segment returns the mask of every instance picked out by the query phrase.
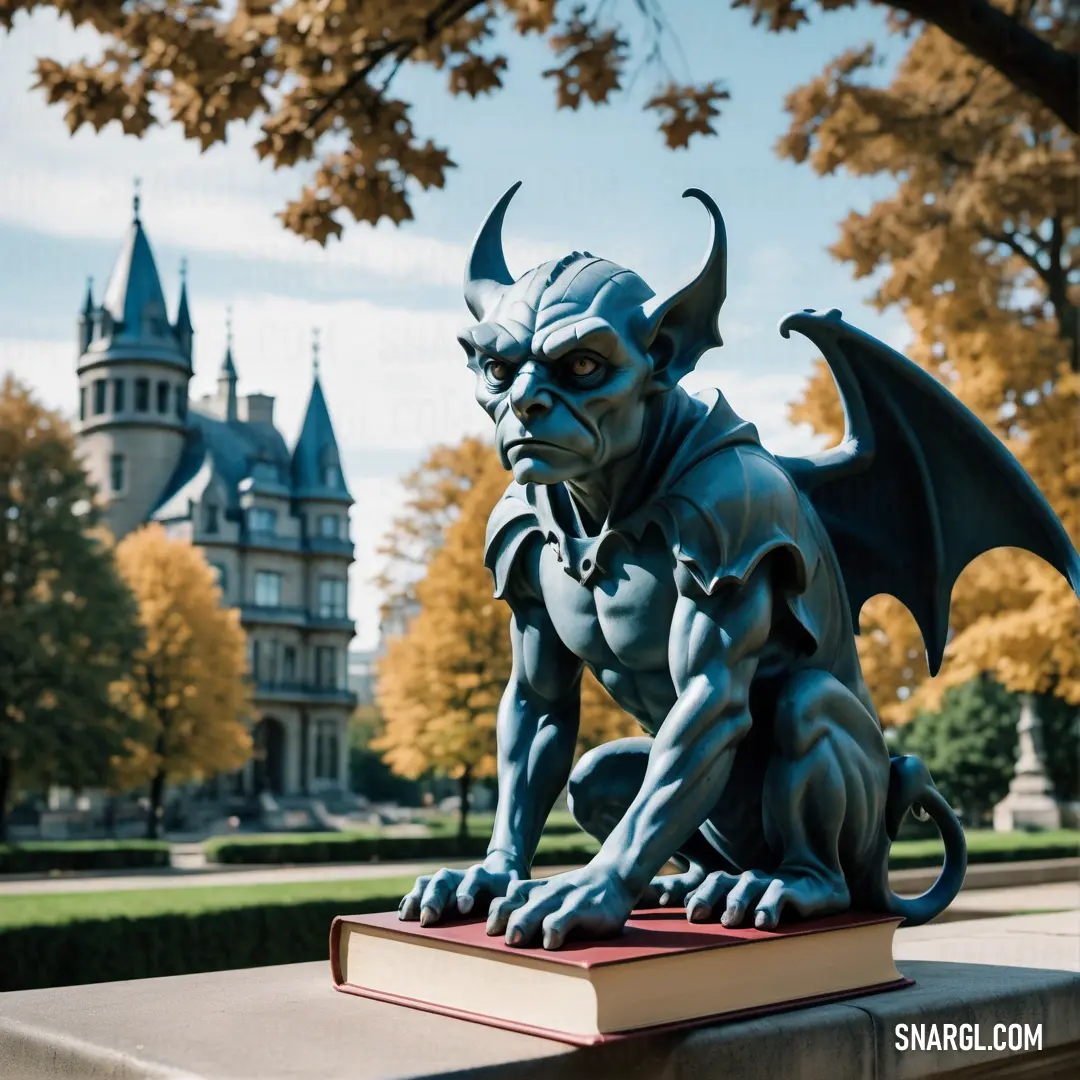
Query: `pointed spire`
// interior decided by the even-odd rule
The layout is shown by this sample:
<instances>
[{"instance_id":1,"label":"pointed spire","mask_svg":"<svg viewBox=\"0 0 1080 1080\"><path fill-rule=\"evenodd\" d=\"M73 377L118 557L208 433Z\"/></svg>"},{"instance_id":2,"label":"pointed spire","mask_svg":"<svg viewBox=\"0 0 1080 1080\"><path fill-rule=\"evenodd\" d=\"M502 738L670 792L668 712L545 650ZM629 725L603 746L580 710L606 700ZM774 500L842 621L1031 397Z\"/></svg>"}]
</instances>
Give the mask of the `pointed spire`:
<instances>
[{"instance_id":1,"label":"pointed spire","mask_svg":"<svg viewBox=\"0 0 1080 1080\"><path fill-rule=\"evenodd\" d=\"M133 219L127 238L111 274L102 304L110 319L110 336L118 344L153 347L158 352L171 336L166 314L164 295L153 255L139 215L140 207L139 187L136 181L136 192L133 198Z\"/></svg>"},{"instance_id":2,"label":"pointed spire","mask_svg":"<svg viewBox=\"0 0 1080 1080\"><path fill-rule=\"evenodd\" d=\"M176 318L173 328L182 351L190 364L192 353L193 327L191 320L186 286L187 278L187 258L182 258L180 262L180 279L181 285Z\"/></svg>"},{"instance_id":3,"label":"pointed spire","mask_svg":"<svg viewBox=\"0 0 1080 1080\"><path fill-rule=\"evenodd\" d=\"M313 379L311 392L301 432L292 455L291 474L294 494L300 497L333 498L352 503L341 467L337 442L319 375L320 358L318 332L313 331Z\"/></svg>"},{"instance_id":4,"label":"pointed spire","mask_svg":"<svg viewBox=\"0 0 1080 1080\"><path fill-rule=\"evenodd\" d=\"M232 308L230 304L226 309L226 349L219 375L219 379L229 379L235 384L238 377L232 354L233 338L232 315Z\"/></svg>"},{"instance_id":5,"label":"pointed spire","mask_svg":"<svg viewBox=\"0 0 1080 1080\"><path fill-rule=\"evenodd\" d=\"M231 305L226 308L226 351L218 374L218 399L220 404L224 406L223 411L224 418L229 422L235 422L238 418L238 409L237 386L238 377L232 354L233 335L232 324L232 309Z\"/></svg>"},{"instance_id":6,"label":"pointed spire","mask_svg":"<svg viewBox=\"0 0 1080 1080\"><path fill-rule=\"evenodd\" d=\"M182 258L180 264L180 279L181 285L175 325L178 332L186 330L190 332L192 328L187 291L187 258Z\"/></svg>"},{"instance_id":7,"label":"pointed spire","mask_svg":"<svg viewBox=\"0 0 1080 1080\"><path fill-rule=\"evenodd\" d=\"M87 289L84 304L78 319L77 344L80 356L86 353L93 339L94 323L93 279L91 276L87 280Z\"/></svg>"}]
</instances>

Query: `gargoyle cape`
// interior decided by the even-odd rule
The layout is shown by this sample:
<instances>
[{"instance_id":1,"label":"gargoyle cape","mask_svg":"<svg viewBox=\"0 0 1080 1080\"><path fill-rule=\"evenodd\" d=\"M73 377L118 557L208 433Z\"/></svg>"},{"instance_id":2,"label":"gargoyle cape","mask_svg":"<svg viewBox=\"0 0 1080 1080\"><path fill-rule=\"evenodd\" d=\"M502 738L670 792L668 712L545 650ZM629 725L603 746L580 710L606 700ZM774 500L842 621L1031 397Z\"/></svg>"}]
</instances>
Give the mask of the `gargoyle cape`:
<instances>
[{"instance_id":1,"label":"gargoyle cape","mask_svg":"<svg viewBox=\"0 0 1080 1080\"><path fill-rule=\"evenodd\" d=\"M658 529L674 556L709 595L727 585L745 582L764 557L780 550L786 554L779 586L787 607L804 636L805 651L812 653L820 646L839 647L843 634L851 634L842 584L820 521L788 473L760 443L755 426L738 417L717 389L693 397L677 387L662 399L662 410L643 441L645 449L631 483L622 490L598 536L575 537L569 493L564 485L511 484L489 518L485 562L495 578L495 596L504 597L516 559L533 536L553 547L566 572L586 586L594 584L607 567L607 558L616 544L637 545L652 526Z\"/></svg>"}]
</instances>

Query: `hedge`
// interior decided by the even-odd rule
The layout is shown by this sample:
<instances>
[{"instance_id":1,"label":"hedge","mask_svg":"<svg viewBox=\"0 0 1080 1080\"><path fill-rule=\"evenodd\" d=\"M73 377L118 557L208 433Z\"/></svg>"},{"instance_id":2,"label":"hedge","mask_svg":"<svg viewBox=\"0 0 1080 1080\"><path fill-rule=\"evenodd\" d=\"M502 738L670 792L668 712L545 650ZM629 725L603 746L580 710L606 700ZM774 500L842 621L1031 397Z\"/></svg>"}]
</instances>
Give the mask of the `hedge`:
<instances>
[{"instance_id":1,"label":"hedge","mask_svg":"<svg viewBox=\"0 0 1080 1080\"><path fill-rule=\"evenodd\" d=\"M190 914L172 913L144 917L81 920L49 925L36 924L0 931L0 991L178 975L208 971L328 959L328 931L333 918L338 914L393 910L401 899L400 889L390 895L369 897L349 903L333 900L213 910Z\"/></svg>"},{"instance_id":2,"label":"hedge","mask_svg":"<svg viewBox=\"0 0 1080 1080\"><path fill-rule=\"evenodd\" d=\"M291 836L286 834L247 838L240 840L223 838L207 841L204 848L208 862L224 864L259 864L266 865L356 862L460 860L482 858L487 850L488 836L469 836L463 841L451 836L395 837L340 834L306 834ZM534 863L549 866L588 860L599 847L595 841L579 832L576 836L547 836L542 839Z\"/></svg>"},{"instance_id":3,"label":"hedge","mask_svg":"<svg viewBox=\"0 0 1080 1080\"><path fill-rule=\"evenodd\" d=\"M164 867L170 865L170 847L168 843L156 841L133 840L129 841L94 841L38 842L14 844L0 844L0 874L40 873L54 871L133 869Z\"/></svg>"},{"instance_id":4,"label":"hedge","mask_svg":"<svg viewBox=\"0 0 1080 1080\"><path fill-rule=\"evenodd\" d=\"M209 841L204 845L208 861L220 863L273 865L346 862L458 860L483 857L487 844L486 838L469 836L464 842L449 836L408 837L360 836L345 834L287 834L250 837L240 840L223 838ZM1073 829L1042 833L996 833L989 831L968 832L969 863L982 863L1070 857L1080 855L1080 832ZM534 865L547 866L587 861L597 849L597 842L579 832L576 836L545 834L540 843ZM892 846L890 865L894 870L932 866L940 863L943 849L939 840L900 840Z\"/></svg>"}]
</instances>

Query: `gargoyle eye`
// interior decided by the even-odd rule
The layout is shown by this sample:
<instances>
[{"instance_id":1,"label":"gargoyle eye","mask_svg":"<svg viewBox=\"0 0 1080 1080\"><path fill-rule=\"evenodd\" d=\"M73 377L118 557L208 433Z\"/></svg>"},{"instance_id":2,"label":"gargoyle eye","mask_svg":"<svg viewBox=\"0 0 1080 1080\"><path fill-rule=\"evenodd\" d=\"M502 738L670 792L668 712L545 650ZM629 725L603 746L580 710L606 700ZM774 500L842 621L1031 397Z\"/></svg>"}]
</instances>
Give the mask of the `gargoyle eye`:
<instances>
[{"instance_id":1,"label":"gargoyle eye","mask_svg":"<svg viewBox=\"0 0 1080 1080\"><path fill-rule=\"evenodd\" d=\"M597 375L603 368L602 362L591 354L582 352L571 355L566 362L566 371L576 379L587 379Z\"/></svg>"},{"instance_id":2,"label":"gargoyle eye","mask_svg":"<svg viewBox=\"0 0 1080 1080\"><path fill-rule=\"evenodd\" d=\"M489 384L497 387L505 385L511 378L514 370L512 365L505 361L493 359L485 363L484 374Z\"/></svg>"}]
</instances>

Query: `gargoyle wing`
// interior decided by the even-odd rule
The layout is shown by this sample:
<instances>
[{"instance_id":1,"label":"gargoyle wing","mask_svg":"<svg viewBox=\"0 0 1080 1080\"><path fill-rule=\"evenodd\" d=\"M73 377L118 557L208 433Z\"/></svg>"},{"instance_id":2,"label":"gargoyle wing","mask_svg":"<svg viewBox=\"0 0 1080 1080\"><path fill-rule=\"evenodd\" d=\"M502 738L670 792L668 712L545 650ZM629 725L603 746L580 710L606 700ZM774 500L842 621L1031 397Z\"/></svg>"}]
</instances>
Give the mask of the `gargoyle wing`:
<instances>
[{"instance_id":1,"label":"gargoyle wing","mask_svg":"<svg viewBox=\"0 0 1080 1080\"><path fill-rule=\"evenodd\" d=\"M939 670L947 640L951 592L960 573L976 556L1000 546L1028 550L1058 569L1080 596L1080 557L1055 513L1016 459L980 420L925 370L869 335L845 323L836 309L823 314L805 311L787 316L779 326L784 338L794 329L811 340L823 353L839 389L845 416L845 435L840 445L811 457L778 459L819 513L837 553L856 628L861 607L873 594L888 593L900 600L914 615L924 639L931 675Z\"/></svg>"}]
</instances>

